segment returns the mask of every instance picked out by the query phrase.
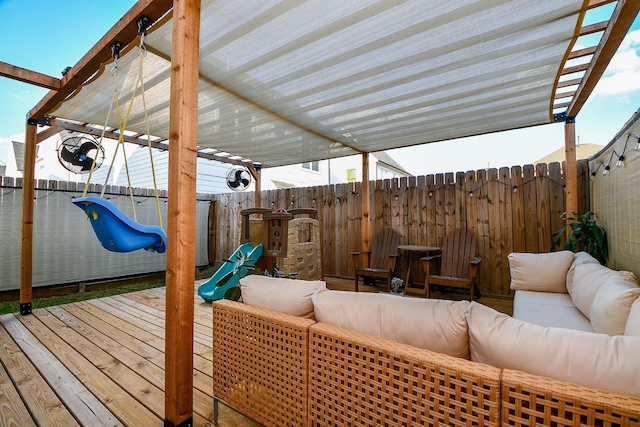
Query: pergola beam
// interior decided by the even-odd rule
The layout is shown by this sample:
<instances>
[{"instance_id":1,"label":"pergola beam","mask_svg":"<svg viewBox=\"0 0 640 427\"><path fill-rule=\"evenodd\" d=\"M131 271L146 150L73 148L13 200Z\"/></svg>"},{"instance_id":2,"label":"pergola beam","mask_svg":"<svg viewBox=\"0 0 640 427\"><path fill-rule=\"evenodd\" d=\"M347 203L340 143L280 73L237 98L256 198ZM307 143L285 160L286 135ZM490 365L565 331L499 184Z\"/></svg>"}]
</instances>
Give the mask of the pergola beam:
<instances>
[{"instance_id":1,"label":"pergola beam","mask_svg":"<svg viewBox=\"0 0 640 427\"><path fill-rule=\"evenodd\" d=\"M51 76L13 65L0 61L0 77L5 77L44 88L56 91L61 87L61 80Z\"/></svg>"},{"instance_id":2,"label":"pergola beam","mask_svg":"<svg viewBox=\"0 0 640 427\"><path fill-rule=\"evenodd\" d=\"M46 130L38 134L38 143L63 129L84 133L97 137L103 135L102 129L94 125L73 122L61 119L51 119L51 125L56 127L57 131L50 133ZM169 145L162 139L156 139L148 142L145 135L126 135L122 135L123 141L145 147L151 145L151 147L162 151L169 151ZM233 156L219 154L223 152L217 150L207 149L214 152L209 152L197 151L197 157L235 165L248 166L247 160L240 158L229 158ZM116 129L104 130L104 137L114 140L118 140L120 134Z\"/></svg>"},{"instance_id":3,"label":"pergola beam","mask_svg":"<svg viewBox=\"0 0 640 427\"><path fill-rule=\"evenodd\" d=\"M619 0L606 28L594 53L588 69L587 69L577 90L577 94L572 100L567 110L567 117L575 117L581 109L605 71L607 66L613 57L636 17L640 8L640 0L630 0L632 1Z\"/></svg>"}]
</instances>

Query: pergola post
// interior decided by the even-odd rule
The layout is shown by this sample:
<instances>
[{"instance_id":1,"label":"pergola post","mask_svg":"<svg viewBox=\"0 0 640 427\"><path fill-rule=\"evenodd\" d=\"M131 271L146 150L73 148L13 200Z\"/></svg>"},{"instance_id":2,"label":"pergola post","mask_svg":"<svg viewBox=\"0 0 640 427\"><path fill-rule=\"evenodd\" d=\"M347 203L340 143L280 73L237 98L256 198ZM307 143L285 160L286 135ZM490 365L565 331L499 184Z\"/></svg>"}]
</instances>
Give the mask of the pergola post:
<instances>
[{"instance_id":1,"label":"pergola post","mask_svg":"<svg viewBox=\"0 0 640 427\"><path fill-rule=\"evenodd\" d=\"M363 251L369 251L370 249L369 225L370 209L370 200L369 177L369 157L368 153L363 153L362 156L362 218L361 227L363 247L362 248ZM365 262L366 262L368 266L368 258Z\"/></svg>"},{"instance_id":2,"label":"pergola post","mask_svg":"<svg viewBox=\"0 0 640 427\"><path fill-rule=\"evenodd\" d=\"M21 244L20 287L20 312L22 315L31 314L32 310L32 306L33 284L32 280L33 262L33 237L34 215L35 172L37 125L29 121L26 126L25 137L25 147L22 192L22 211Z\"/></svg>"},{"instance_id":3,"label":"pergola post","mask_svg":"<svg viewBox=\"0 0 640 427\"><path fill-rule=\"evenodd\" d=\"M184 427L193 425L193 347L195 260L196 210L196 170L199 62L200 0L174 0L173 19L169 135L168 203L166 281L166 298L165 387L165 427Z\"/></svg>"},{"instance_id":4,"label":"pergola post","mask_svg":"<svg viewBox=\"0 0 640 427\"><path fill-rule=\"evenodd\" d=\"M565 210L567 217L571 217L574 213L579 215L578 208L578 194L577 172L575 126L575 117L568 117L565 123L564 133L565 137L565 158L566 162L565 179L566 190L565 203Z\"/></svg>"}]
</instances>

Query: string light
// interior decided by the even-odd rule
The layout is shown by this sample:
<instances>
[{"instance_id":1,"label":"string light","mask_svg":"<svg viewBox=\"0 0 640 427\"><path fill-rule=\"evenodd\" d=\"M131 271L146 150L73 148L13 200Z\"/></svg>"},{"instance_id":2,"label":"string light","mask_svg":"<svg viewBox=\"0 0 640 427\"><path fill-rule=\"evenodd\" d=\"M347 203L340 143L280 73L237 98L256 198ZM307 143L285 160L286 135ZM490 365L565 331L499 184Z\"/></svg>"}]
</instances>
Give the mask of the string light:
<instances>
[{"instance_id":1,"label":"string light","mask_svg":"<svg viewBox=\"0 0 640 427\"><path fill-rule=\"evenodd\" d=\"M621 168L625 167L624 166L625 155L624 157L624 155L620 155L616 163L616 167Z\"/></svg>"},{"instance_id":2,"label":"string light","mask_svg":"<svg viewBox=\"0 0 640 427\"><path fill-rule=\"evenodd\" d=\"M607 164L603 170L602 175L605 176L609 175L610 166L608 165Z\"/></svg>"}]
</instances>

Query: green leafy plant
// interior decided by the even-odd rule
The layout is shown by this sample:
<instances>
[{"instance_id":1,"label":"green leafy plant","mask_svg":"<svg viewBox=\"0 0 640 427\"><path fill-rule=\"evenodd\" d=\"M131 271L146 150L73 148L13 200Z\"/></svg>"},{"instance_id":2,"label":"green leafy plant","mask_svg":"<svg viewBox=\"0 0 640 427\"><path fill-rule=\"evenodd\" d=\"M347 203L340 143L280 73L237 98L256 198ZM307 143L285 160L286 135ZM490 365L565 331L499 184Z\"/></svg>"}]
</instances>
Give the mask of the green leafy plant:
<instances>
[{"instance_id":1,"label":"green leafy plant","mask_svg":"<svg viewBox=\"0 0 640 427\"><path fill-rule=\"evenodd\" d=\"M401 278L397 277L393 277L391 281L391 291L394 293L399 293L403 287L404 283L404 282Z\"/></svg>"},{"instance_id":2,"label":"green leafy plant","mask_svg":"<svg viewBox=\"0 0 640 427\"><path fill-rule=\"evenodd\" d=\"M560 248L573 251L573 252L584 251L588 253L598 260L602 265L606 264L609 258L607 236L606 232L604 228L596 224L596 220L591 218L596 216L591 210L581 215L573 214L574 216L568 217L566 212L562 213L561 220L570 222L553 234L551 251L555 251ZM564 244L562 243L566 236L566 240ZM569 230L568 237L566 235Z\"/></svg>"}]
</instances>

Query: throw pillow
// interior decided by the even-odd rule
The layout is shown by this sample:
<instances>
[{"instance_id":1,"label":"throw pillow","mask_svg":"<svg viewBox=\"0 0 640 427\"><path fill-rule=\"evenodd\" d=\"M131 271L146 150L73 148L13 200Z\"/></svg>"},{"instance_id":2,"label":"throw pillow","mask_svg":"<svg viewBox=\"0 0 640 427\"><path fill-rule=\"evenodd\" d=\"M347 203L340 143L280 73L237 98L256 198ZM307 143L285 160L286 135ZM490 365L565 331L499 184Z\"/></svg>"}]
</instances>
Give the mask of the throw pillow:
<instances>
[{"instance_id":1,"label":"throw pillow","mask_svg":"<svg viewBox=\"0 0 640 427\"><path fill-rule=\"evenodd\" d=\"M512 253L508 255L511 278L511 282L510 286L512 290L522 290L563 293L567 293L566 286L566 279L567 273L574 259L574 254L570 251L555 252L538 254L528 253Z\"/></svg>"},{"instance_id":2,"label":"throw pillow","mask_svg":"<svg viewBox=\"0 0 640 427\"><path fill-rule=\"evenodd\" d=\"M625 328L624 333L625 336L629 336L640 337L640 297L632 304L629 314Z\"/></svg>"},{"instance_id":3,"label":"throw pillow","mask_svg":"<svg viewBox=\"0 0 640 427\"><path fill-rule=\"evenodd\" d=\"M627 275L621 274L611 278L604 285L600 287L596 294L590 310L590 320L593 327L596 332L611 335L623 335L631 307L640 294L640 287L638 287L637 282Z\"/></svg>"},{"instance_id":4,"label":"throw pillow","mask_svg":"<svg viewBox=\"0 0 640 427\"><path fill-rule=\"evenodd\" d=\"M323 281L309 281L293 279L279 278L275 278L258 275L250 275L240 279L240 285L243 303L280 312L310 319L315 319L314 314L313 304L311 299L313 294L319 291L326 290L326 283Z\"/></svg>"},{"instance_id":5,"label":"throw pillow","mask_svg":"<svg viewBox=\"0 0 640 427\"><path fill-rule=\"evenodd\" d=\"M585 263L576 266L573 279L573 284L569 292L573 302L580 311L588 318L590 318L592 305L599 289L609 281L619 277L623 280L628 280L633 278L632 273L612 270L599 264L589 263Z\"/></svg>"},{"instance_id":6,"label":"throw pillow","mask_svg":"<svg viewBox=\"0 0 640 427\"><path fill-rule=\"evenodd\" d=\"M573 286L573 280L575 272L576 267L583 264L588 263L592 263L599 264L599 261L589 254L589 253L582 251L575 253L573 262L567 274L566 279L566 287L569 294L571 294Z\"/></svg>"}]
</instances>

